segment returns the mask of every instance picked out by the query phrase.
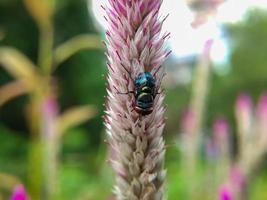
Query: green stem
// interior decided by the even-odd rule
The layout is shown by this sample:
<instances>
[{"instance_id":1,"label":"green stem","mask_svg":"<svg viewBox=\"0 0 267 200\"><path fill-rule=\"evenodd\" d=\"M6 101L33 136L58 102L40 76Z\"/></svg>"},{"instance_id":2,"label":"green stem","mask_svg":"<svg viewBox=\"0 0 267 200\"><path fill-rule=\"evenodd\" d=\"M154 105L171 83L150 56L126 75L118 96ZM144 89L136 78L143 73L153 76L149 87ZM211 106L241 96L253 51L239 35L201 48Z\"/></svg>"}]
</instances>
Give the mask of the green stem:
<instances>
[{"instance_id":1,"label":"green stem","mask_svg":"<svg viewBox=\"0 0 267 200\"><path fill-rule=\"evenodd\" d=\"M39 132L40 122L39 114L37 113L40 113L40 105L39 107L40 102L40 98L37 92L35 92L31 94L31 98L30 103L28 109L28 115L31 134L31 140L29 148L29 158L28 171L29 189L30 195L32 199L37 200L41 200L42 192L41 190L42 186L42 163L43 147L42 142L40 138Z\"/></svg>"},{"instance_id":2,"label":"green stem","mask_svg":"<svg viewBox=\"0 0 267 200\"><path fill-rule=\"evenodd\" d=\"M41 112L42 108L43 101L49 92L51 87L50 82L52 66L53 48L53 38L54 32L53 28L52 23L44 26L40 26L39 49L38 65L41 70L43 75L44 81L32 95L31 100L30 122L31 126L32 138L32 143L30 147L29 160L29 179L30 191L32 199L37 200L54 200L57 194L55 188L51 188L56 184L54 180L56 180L56 169L55 158L57 154L55 149L56 143L54 145L53 141L49 141L50 138L42 137L47 133L42 133L43 113ZM50 172L54 177L51 178ZM53 143L52 148L51 147L51 142Z\"/></svg>"},{"instance_id":3,"label":"green stem","mask_svg":"<svg viewBox=\"0 0 267 200\"><path fill-rule=\"evenodd\" d=\"M36 140L32 140L30 145L29 160L29 165L28 169L29 177L29 190L31 198L37 200L41 200L42 196L42 159L43 145L42 145L40 140L38 139L34 139Z\"/></svg>"},{"instance_id":4,"label":"green stem","mask_svg":"<svg viewBox=\"0 0 267 200\"><path fill-rule=\"evenodd\" d=\"M49 76L51 74L52 66L52 61L53 45L54 39L53 41L54 32L52 24L47 25L42 27L40 27L39 48L39 51L38 64L45 76Z\"/></svg>"}]
</instances>

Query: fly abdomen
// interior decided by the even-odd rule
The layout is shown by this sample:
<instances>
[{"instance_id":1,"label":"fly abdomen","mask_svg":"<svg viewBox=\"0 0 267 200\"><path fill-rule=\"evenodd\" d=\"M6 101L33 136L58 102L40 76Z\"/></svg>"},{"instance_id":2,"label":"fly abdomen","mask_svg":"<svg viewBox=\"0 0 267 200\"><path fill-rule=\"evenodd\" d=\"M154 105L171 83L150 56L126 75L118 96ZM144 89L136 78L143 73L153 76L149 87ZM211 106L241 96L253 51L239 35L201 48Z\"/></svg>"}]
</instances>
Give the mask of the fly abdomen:
<instances>
[{"instance_id":1,"label":"fly abdomen","mask_svg":"<svg viewBox=\"0 0 267 200\"><path fill-rule=\"evenodd\" d=\"M152 95L148 93L141 93L136 99L136 106L137 106L143 109L147 109L153 107L153 103L154 99Z\"/></svg>"}]
</instances>

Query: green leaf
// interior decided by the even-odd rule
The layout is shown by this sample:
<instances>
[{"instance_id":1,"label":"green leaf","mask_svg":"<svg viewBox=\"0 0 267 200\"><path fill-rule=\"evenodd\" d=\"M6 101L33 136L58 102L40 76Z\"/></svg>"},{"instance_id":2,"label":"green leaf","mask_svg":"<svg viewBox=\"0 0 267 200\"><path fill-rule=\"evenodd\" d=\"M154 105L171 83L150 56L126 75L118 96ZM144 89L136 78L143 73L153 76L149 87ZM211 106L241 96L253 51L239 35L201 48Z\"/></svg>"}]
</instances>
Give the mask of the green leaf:
<instances>
[{"instance_id":1,"label":"green leaf","mask_svg":"<svg viewBox=\"0 0 267 200\"><path fill-rule=\"evenodd\" d=\"M7 84L1 87L0 88L0 107L4 105L7 102L19 96L27 93L28 91L29 93L29 88L28 88L20 81L14 81L12 82Z\"/></svg>"},{"instance_id":2,"label":"green leaf","mask_svg":"<svg viewBox=\"0 0 267 200\"><path fill-rule=\"evenodd\" d=\"M60 135L64 134L67 130L76 126L90 119L95 116L97 112L95 107L93 106L80 106L68 110L60 116L57 123L58 123L58 130Z\"/></svg>"},{"instance_id":3,"label":"green leaf","mask_svg":"<svg viewBox=\"0 0 267 200\"><path fill-rule=\"evenodd\" d=\"M54 66L58 66L60 64L79 51L85 49L103 49L103 46L100 37L96 35L90 34L87 34L83 35L78 35L57 47L54 52Z\"/></svg>"},{"instance_id":4,"label":"green leaf","mask_svg":"<svg viewBox=\"0 0 267 200\"><path fill-rule=\"evenodd\" d=\"M35 66L27 57L17 50L13 48L7 47L2 47L4 48L0 48L0 63L6 70L8 72L16 79L21 81L25 84L30 88L34 88L40 84L38 84L40 80Z\"/></svg>"}]
</instances>

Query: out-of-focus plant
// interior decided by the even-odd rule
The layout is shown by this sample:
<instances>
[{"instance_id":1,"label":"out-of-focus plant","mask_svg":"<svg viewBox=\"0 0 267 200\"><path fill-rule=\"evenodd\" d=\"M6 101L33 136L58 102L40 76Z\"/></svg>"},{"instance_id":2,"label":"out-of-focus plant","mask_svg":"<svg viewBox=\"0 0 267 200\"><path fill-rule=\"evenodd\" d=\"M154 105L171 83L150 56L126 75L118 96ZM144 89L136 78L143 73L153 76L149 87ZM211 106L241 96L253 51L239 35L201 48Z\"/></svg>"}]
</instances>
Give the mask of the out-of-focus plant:
<instances>
[{"instance_id":1,"label":"out-of-focus plant","mask_svg":"<svg viewBox=\"0 0 267 200\"><path fill-rule=\"evenodd\" d=\"M212 38L206 42L202 53L199 57L198 63L194 72L194 77L192 87L191 101L187 112L182 120L182 129L181 142L183 151L182 152L184 168L186 172L188 177L195 177L197 173L199 156L200 142L203 136L203 132L202 128L203 122L205 116L206 108L206 102L208 93L209 85L209 78L211 70L210 52L213 42ZM194 196L195 190L193 185L190 193ZM194 185L191 181L189 184ZM193 196L188 198L194 198ZM189 189L191 187L186 187Z\"/></svg>"},{"instance_id":2,"label":"out-of-focus plant","mask_svg":"<svg viewBox=\"0 0 267 200\"><path fill-rule=\"evenodd\" d=\"M215 15L216 15L218 7L227 0L186 0L186 2L190 9L193 11L194 15L194 20L191 24L192 26L196 28L205 23L209 20L209 18Z\"/></svg>"},{"instance_id":3,"label":"out-of-focus plant","mask_svg":"<svg viewBox=\"0 0 267 200\"><path fill-rule=\"evenodd\" d=\"M211 69L210 52L213 42L213 40L208 40L205 45L203 51L203 52L199 59L198 64L194 73L194 78L192 86L192 93L191 98L190 107L192 114L194 117L194 126L192 126L192 136L190 140L195 145L191 145L195 148L193 151L193 157L197 154L198 143L201 136L203 120L205 115L204 114L206 110L206 102L208 93L209 85L209 78ZM194 167L195 166L196 158L193 158L192 163Z\"/></svg>"},{"instance_id":4,"label":"out-of-focus plant","mask_svg":"<svg viewBox=\"0 0 267 200\"><path fill-rule=\"evenodd\" d=\"M213 143L215 149L214 150L216 154L216 158L214 159L217 159L216 164L216 170L215 174L218 178L220 180L226 176L228 171L228 166L230 166L231 162L231 154L230 135L229 125L228 122L223 118L219 118L217 119L216 119L213 125L213 130L212 128L213 133L212 137Z\"/></svg>"},{"instance_id":5,"label":"out-of-focus plant","mask_svg":"<svg viewBox=\"0 0 267 200\"><path fill-rule=\"evenodd\" d=\"M227 177L226 175L226 180L223 185L220 186L218 191L220 200L228 199L233 200L241 200L246 199L246 190L245 192L246 186L246 179L241 170L236 166L232 166L229 170L229 173Z\"/></svg>"},{"instance_id":6,"label":"out-of-focus plant","mask_svg":"<svg viewBox=\"0 0 267 200\"><path fill-rule=\"evenodd\" d=\"M243 154L245 151L246 147L251 141L252 120L253 111L252 102L250 96L244 93L239 95L236 102L235 111L237 123L237 133L239 144L239 154L242 158L243 155L240 154Z\"/></svg>"},{"instance_id":7,"label":"out-of-focus plant","mask_svg":"<svg viewBox=\"0 0 267 200\"><path fill-rule=\"evenodd\" d=\"M216 119L217 115L228 111L227 115L234 114L232 107L228 105L234 103L233 97L240 89L247 90L251 90L254 96L262 91L266 84L265 63L264 54L260 54L266 49L265 41L266 31L258 28L266 23L266 12L263 16L258 14L254 17L249 17L248 23L239 23L240 29L233 29L231 33L237 36L232 44L235 48L232 55L232 66L231 73L225 75L219 78L215 76L212 81L213 85L209 84L208 77L212 74L211 67L204 75L200 75L196 72L204 69L195 68L195 80L199 79L202 82L193 82L193 94L200 94L192 96L191 102L196 102L195 105L203 105L192 108L191 103L188 110L182 120L182 131L180 142L182 148L181 167L179 173L186 174L183 188L186 192L186 199L217 199L219 194L219 199L245 199L250 188L250 184L253 185L253 179L257 169L260 165L266 152L266 125L267 123L265 102L266 98L263 93L255 110L253 107L252 102L249 96L245 94L240 95L236 104L235 112L236 116L236 129L230 129L234 121L229 119L230 124L226 123L226 120ZM258 50L255 54L251 47L255 40L262 51ZM206 110L206 101L208 98L212 105L208 105L211 110ZM215 119L215 121L212 128L205 125L211 122ZM207 96L209 89L210 85L212 88L212 96ZM194 1L197 2L212 2L212 0L202 1ZM250 70L255 63L256 70ZM198 120L204 122L197 125ZM213 60L209 60L209 66ZM200 88L204 88L204 94ZM200 25L194 28L201 28ZM248 85L242 84L242 81ZM208 83L204 85L199 83ZM197 134L198 139L195 138Z\"/></svg>"},{"instance_id":8,"label":"out-of-focus plant","mask_svg":"<svg viewBox=\"0 0 267 200\"><path fill-rule=\"evenodd\" d=\"M94 116L96 112L93 106L82 106L68 110L61 114L59 112L60 108L57 102L57 93L54 78L52 75L53 71L56 67L78 51L84 49L93 48L102 49L102 44L99 38L94 35L85 35L77 36L54 49L54 41L53 18L56 7L56 0L42 0L38 1L32 0L25 0L24 2L26 7L38 26L40 36L39 39L39 50L37 66L19 51L11 47L0 47L0 64L16 79L12 82L0 87L0 106L2 106L8 101L20 95L29 94L29 100L26 116L28 120L31 134L31 145L29 157L29 190L31 198L35 200L44 199L57 199L59 191L57 189L57 171L58 155L60 147L60 141L63 134L66 130L83 122Z\"/></svg>"},{"instance_id":9,"label":"out-of-focus plant","mask_svg":"<svg viewBox=\"0 0 267 200\"><path fill-rule=\"evenodd\" d=\"M191 96L191 100L189 106L191 122L187 124L188 128L182 128L184 132L189 132L182 134L182 140L183 152L182 152L184 167L188 177L194 177L198 176L200 166L199 157L199 153L201 142L204 137L204 132L203 123L205 120L206 106L209 92L210 84L210 77L212 70L212 61L210 58L210 52L213 45L215 39L207 35L206 37L207 39L204 44L203 50L199 57L197 61L196 67L193 73L192 89ZM194 21L190 24L194 28L201 28L201 25L208 22L209 18L213 17L216 13L217 7L225 0L187 0L186 2L188 6L191 10L195 17ZM192 180L187 188L191 188L188 192L191 199L197 198L199 195L196 188L199 184ZM216 150L213 143L216 142L216 133L211 140L208 148L213 148L209 150ZM215 185L213 184L211 187Z\"/></svg>"},{"instance_id":10,"label":"out-of-focus plant","mask_svg":"<svg viewBox=\"0 0 267 200\"><path fill-rule=\"evenodd\" d=\"M221 183L228 175L229 170L231 165L231 151L232 147L230 141L231 138L229 125L226 119L220 117L215 119L212 129L211 134L207 137L208 139L204 145L205 153L205 157L207 160L207 170L204 175L209 178L209 190L207 190L207 195L210 199L214 199L218 196L216 192Z\"/></svg>"},{"instance_id":11,"label":"out-of-focus plant","mask_svg":"<svg viewBox=\"0 0 267 200\"><path fill-rule=\"evenodd\" d=\"M236 116L238 128L238 133L239 149L237 157L234 163L234 168L229 170L229 174L228 183L231 187L231 192L235 199L239 200L243 199L246 194L246 187L249 186L249 180L251 180L260 163L263 161L264 156L267 152L267 141L266 137L267 129L267 97L266 93L263 93L260 98L256 109L254 110L249 96L242 94L238 97L236 105Z\"/></svg>"},{"instance_id":12,"label":"out-of-focus plant","mask_svg":"<svg viewBox=\"0 0 267 200\"><path fill-rule=\"evenodd\" d=\"M256 173L256 171L263 160L267 152L267 141L266 137L267 129L267 94L263 92L259 99L256 109L253 108L252 100L249 95L242 93L237 99L235 110L237 126L237 147L234 148L239 150L236 156L233 155L233 143L229 142L231 138L229 125L225 119L221 118L216 119L213 125L212 132L207 138L206 140L200 140L203 144L205 156L205 165L206 170L203 171L204 175L200 177L196 174L191 175L189 194L190 198L197 199L200 195L200 198L211 199L219 198L221 200L227 199L236 200L243 200L247 195L247 191L251 181ZM192 130L195 125L194 122L194 116L191 112L187 112L182 122L183 131L187 131L186 139L181 141L184 147L189 148ZM202 197L199 193L197 197L192 190L200 187L205 192ZM200 167L201 165L199 161L200 154L198 152L197 157L196 166ZM200 184L204 182L208 184L204 186ZM187 171L187 169L182 168L183 171ZM182 157L183 160L188 158ZM191 156L186 154L185 156Z\"/></svg>"},{"instance_id":13,"label":"out-of-focus plant","mask_svg":"<svg viewBox=\"0 0 267 200\"><path fill-rule=\"evenodd\" d=\"M182 132L181 136L181 140L180 144L182 145L182 150L183 152L182 157L183 155L184 164L186 165L185 169L190 169L191 167L195 167L191 164L195 163L194 159L195 159L193 154L195 153L195 150L192 144L193 143L192 138L194 138L196 122L195 113L192 109L188 109L184 112L181 123Z\"/></svg>"}]
</instances>

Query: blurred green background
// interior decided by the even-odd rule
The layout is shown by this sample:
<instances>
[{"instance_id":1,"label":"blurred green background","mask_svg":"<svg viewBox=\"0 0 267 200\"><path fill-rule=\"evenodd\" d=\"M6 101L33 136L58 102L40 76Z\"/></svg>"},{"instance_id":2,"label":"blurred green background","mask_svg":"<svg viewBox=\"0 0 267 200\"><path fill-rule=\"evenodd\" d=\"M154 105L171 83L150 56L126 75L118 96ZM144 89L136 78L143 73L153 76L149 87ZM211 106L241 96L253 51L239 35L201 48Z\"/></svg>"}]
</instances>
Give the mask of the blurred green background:
<instances>
[{"instance_id":1,"label":"blurred green background","mask_svg":"<svg viewBox=\"0 0 267 200\"><path fill-rule=\"evenodd\" d=\"M105 57L104 50L83 50L76 54L60 65L53 75L58 83L60 111L64 111L71 106L91 104L96 106L98 113L94 118L79 126L71 129L64 135L60 160L60 191L62 199L67 200L79 199L98 200L107 199L112 196L112 188L114 181L114 175L107 161L107 147L104 142L105 134L102 118L104 113L105 75L107 71ZM227 24L223 25L224 32L227 37L231 52L226 64L229 69L226 73L221 74L213 71L211 77L204 123L204 132L209 134L215 116L224 116L229 120L233 137L233 145L236 141L236 126L234 118L234 106L237 95L243 91L249 93L256 102L262 92L267 89L267 10L254 10L249 13L244 21L236 24ZM17 176L24 182L27 183L27 160L30 135L25 116L25 107L28 97L22 96L9 102L0 108L0 172ZM181 162L179 149L177 145L178 136L180 132L180 122L183 111L187 107L191 92L191 82L184 84L165 84L167 110L166 117L168 118L164 134L168 145L166 159L166 167L168 171L167 188L169 200L184 199L186 189L184 182L186 178L179 168ZM0 46L12 46L21 51L37 63L38 39L38 29L35 23L25 8L21 0L0 0ZM87 0L62 0L57 3L54 20L55 32L55 46L79 34L90 33L103 34L96 30L92 13L88 13ZM248 193L251 200L262 200L267 199L266 189L267 185L267 162L263 162L259 167ZM4 69L0 67L0 87L13 79ZM180 66L173 63L171 58L166 63L167 72L172 73L172 69ZM8 189L0 189L3 194L9 194ZM192 73L194 67L188 67ZM200 168L200 178L202 172Z\"/></svg>"}]
</instances>

